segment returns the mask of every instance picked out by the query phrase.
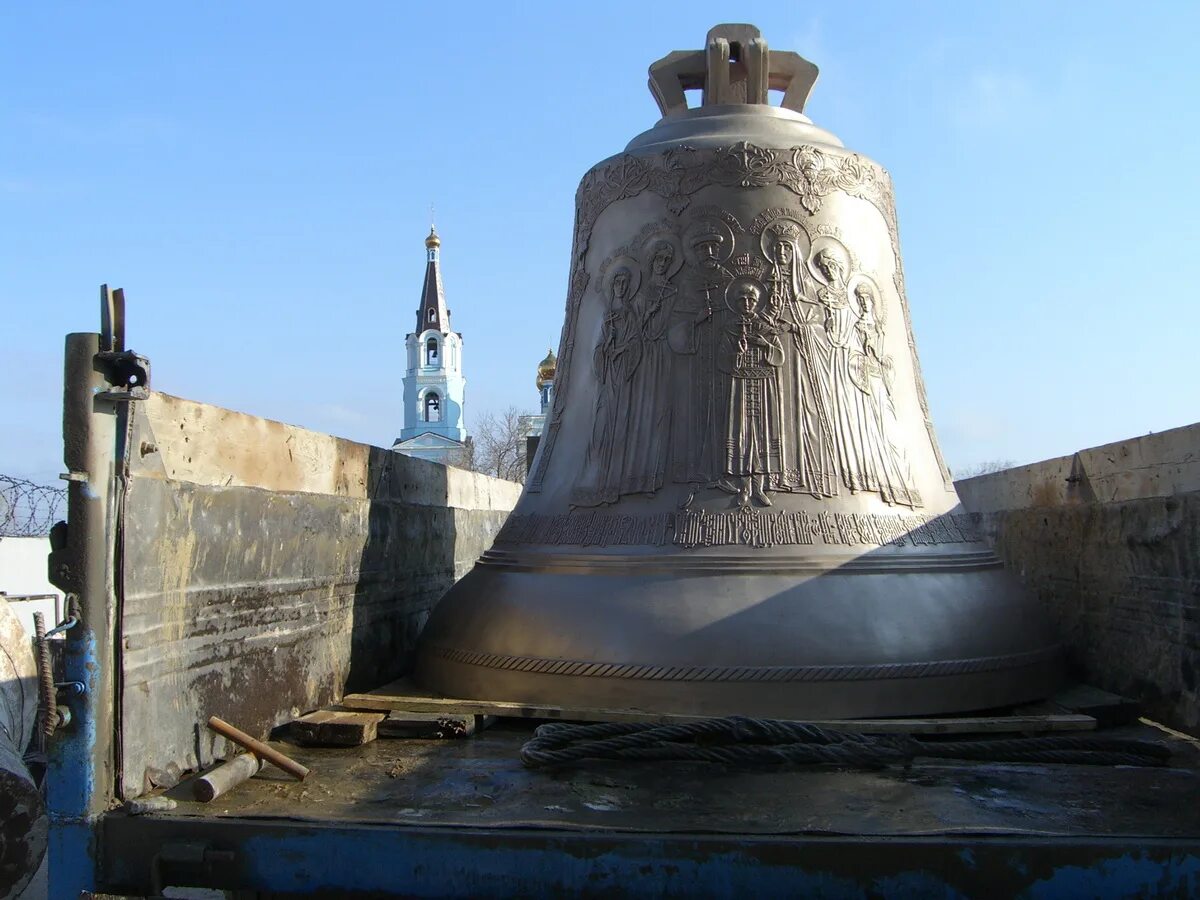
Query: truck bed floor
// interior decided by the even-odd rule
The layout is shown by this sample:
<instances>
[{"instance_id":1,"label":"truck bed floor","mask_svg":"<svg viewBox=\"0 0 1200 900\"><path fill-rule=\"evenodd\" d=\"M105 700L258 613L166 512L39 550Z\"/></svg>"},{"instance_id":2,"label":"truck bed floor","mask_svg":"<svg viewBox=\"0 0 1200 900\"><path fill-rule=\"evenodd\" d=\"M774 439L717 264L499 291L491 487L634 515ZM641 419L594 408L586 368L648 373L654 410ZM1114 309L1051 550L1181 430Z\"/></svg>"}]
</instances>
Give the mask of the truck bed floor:
<instances>
[{"instance_id":1,"label":"truck bed floor","mask_svg":"<svg viewBox=\"0 0 1200 900\"><path fill-rule=\"evenodd\" d=\"M876 772L828 768L746 771L708 763L646 763L589 761L558 769L526 770L517 753L532 731L528 722L502 723L468 740L442 741L380 739L359 748L335 749L278 745L313 771L304 783L295 782L268 766L259 776L209 804L192 801L186 782L170 793L180 804L169 816L262 818L442 827L578 829L659 833L899 835L979 834L1193 837L1200 835L1200 755L1195 745L1144 727L1107 732L1168 740L1176 752L1170 768L1149 768L989 763L924 760Z\"/></svg>"}]
</instances>

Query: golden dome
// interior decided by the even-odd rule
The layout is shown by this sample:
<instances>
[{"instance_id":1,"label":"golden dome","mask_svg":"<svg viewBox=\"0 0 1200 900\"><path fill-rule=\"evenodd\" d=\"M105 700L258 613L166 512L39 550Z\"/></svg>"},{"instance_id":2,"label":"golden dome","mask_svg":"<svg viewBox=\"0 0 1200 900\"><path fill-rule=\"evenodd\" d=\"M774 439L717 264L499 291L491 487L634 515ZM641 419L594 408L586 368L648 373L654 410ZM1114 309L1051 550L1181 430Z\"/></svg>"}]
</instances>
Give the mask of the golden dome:
<instances>
[{"instance_id":1,"label":"golden dome","mask_svg":"<svg viewBox=\"0 0 1200 900\"><path fill-rule=\"evenodd\" d=\"M441 242L436 232L435 228L431 226L430 234L425 240L425 245L428 249L432 249L440 247Z\"/></svg>"},{"instance_id":2,"label":"golden dome","mask_svg":"<svg viewBox=\"0 0 1200 900\"><path fill-rule=\"evenodd\" d=\"M555 377L557 360L555 355L552 349L548 349L548 354L539 364L537 368L537 378L536 385L539 390L546 384L553 381Z\"/></svg>"}]
</instances>

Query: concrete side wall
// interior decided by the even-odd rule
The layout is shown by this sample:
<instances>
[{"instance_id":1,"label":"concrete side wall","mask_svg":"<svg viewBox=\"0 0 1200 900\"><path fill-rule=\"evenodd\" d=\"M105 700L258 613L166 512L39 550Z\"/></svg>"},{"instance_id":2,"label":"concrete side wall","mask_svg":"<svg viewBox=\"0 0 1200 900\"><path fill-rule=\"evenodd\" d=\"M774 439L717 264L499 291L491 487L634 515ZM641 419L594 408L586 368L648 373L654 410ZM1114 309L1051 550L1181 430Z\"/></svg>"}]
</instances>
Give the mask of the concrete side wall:
<instances>
[{"instance_id":1,"label":"concrete side wall","mask_svg":"<svg viewBox=\"0 0 1200 900\"><path fill-rule=\"evenodd\" d=\"M1094 502L1110 503L1154 497L1167 497L1200 489L1200 423L1080 451L1074 454L959 481L955 484L965 507L975 511L993 511Z\"/></svg>"},{"instance_id":2,"label":"concrete side wall","mask_svg":"<svg viewBox=\"0 0 1200 900\"><path fill-rule=\"evenodd\" d=\"M260 737L299 713L339 700L345 692L381 686L406 671L416 636L435 603L490 545L520 493L520 485L179 398L156 394L135 404L121 519L121 791L126 798L177 780L182 771L209 764L225 748L202 723L215 714Z\"/></svg>"},{"instance_id":3,"label":"concrete side wall","mask_svg":"<svg viewBox=\"0 0 1200 900\"><path fill-rule=\"evenodd\" d=\"M1088 682L1141 700L1150 716L1179 728L1200 734L1200 424L1082 451L1077 454L965 480L956 485L965 507L979 516L981 531L1047 606L1060 627L1072 662Z\"/></svg>"}]
</instances>

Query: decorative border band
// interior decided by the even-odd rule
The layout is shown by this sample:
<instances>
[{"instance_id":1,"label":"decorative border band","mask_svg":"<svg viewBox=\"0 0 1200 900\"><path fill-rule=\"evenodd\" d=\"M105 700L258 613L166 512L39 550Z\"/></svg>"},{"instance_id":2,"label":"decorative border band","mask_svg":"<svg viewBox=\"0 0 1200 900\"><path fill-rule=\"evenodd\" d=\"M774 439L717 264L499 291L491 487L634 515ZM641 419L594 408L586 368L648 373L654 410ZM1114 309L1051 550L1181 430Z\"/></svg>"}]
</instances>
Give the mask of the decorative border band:
<instances>
[{"instance_id":1,"label":"decorative border band","mask_svg":"<svg viewBox=\"0 0 1200 900\"><path fill-rule=\"evenodd\" d=\"M479 558L477 565L524 571L628 575L634 573L667 573L677 575L767 575L911 573L939 573L1003 569L1003 562L992 552L948 554L804 556L800 558L733 556L657 555L649 556L512 552L492 548Z\"/></svg>"},{"instance_id":2,"label":"decorative border band","mask_svg":"<svg viewBox=\"0 0 1200 900\"><path fill-rule=\"evenodd\" d=\"M506 655L454 649L427 644L426 652L450 662L523 673L596 678L617 678L664 681L711 682L809 682L856 681L953 676L1020 668L1052 661L1061 654L1061 647L1057 645L1017 654L950 660L860 665L765 666L666 666L632 663L608 663Z\"/></svg>"}]
</instances>

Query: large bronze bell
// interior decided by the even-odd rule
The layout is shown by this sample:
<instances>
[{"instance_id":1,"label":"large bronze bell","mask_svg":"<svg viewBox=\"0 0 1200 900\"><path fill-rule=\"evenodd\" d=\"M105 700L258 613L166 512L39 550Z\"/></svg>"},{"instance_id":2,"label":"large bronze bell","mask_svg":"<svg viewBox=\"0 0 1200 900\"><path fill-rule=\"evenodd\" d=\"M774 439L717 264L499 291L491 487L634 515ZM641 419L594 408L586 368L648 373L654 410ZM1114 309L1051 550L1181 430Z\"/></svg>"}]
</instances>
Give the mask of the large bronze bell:
<instances>
[{"instance_id":1,"label":"large bronze bell","mask_svg":"<svg viewBox=\"0 0 1200 900\"><path fill-rule=\"evenodd\" d=\"M818 69L794 53L769 52L756 27L724 24L710 31L704 51L673 52L650 67L650 85L664 117L584 176L577 195L573 256L553 408L524 493L493 547L437 605L420 640L416 675L422 685L445 695L581 707L634 708L669 713L807 718L921 714L995 707L1044 697L1056 687L1060 653L1043 615L979 537L961 506L932 429L910 324L889 175L801 114ZM689 109L684 90L702 88L703 105ZM768 90L783 90L782 106L768 105Z\"/></svg>"}]
</instances>

